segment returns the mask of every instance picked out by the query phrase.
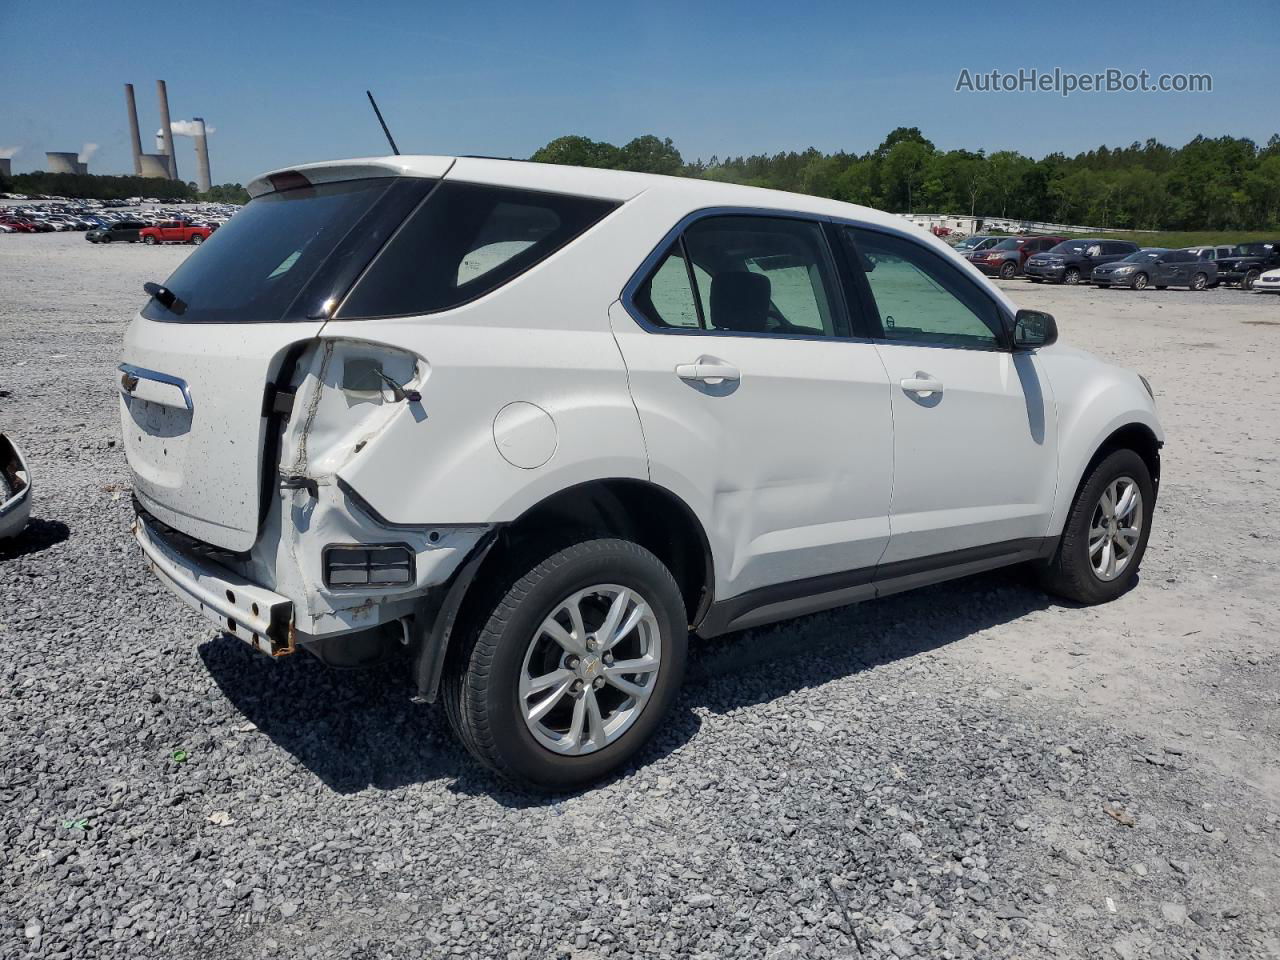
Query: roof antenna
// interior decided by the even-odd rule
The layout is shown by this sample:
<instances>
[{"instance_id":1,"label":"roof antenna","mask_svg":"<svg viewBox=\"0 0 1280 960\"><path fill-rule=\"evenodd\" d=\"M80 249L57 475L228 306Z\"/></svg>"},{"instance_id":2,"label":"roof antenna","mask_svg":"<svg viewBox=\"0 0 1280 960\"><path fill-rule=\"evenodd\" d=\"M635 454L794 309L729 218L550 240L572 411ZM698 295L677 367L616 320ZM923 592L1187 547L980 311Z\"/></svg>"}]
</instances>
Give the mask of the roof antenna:
<instances>
[{"instance_id":1,"label":"roof antenna","mask_svg":"<svg viewBox=\"0 0 1280 960\"><path fill-rule=\"evenodd\" d=\"M400 152L390 132L378 106L371 92L367 90L366 93L373 109L392 150L393 154L400 155Z\"/></svg>"}]
</instances>

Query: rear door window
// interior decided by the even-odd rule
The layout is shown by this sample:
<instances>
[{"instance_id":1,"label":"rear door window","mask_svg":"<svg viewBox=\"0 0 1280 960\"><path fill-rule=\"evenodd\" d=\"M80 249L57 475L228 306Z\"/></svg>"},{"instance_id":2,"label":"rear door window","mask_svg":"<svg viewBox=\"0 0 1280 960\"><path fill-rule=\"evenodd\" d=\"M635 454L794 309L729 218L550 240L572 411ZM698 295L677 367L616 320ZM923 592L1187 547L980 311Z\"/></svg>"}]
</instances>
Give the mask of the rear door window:
<instances>
[{"instance_id":1,"label":"rear door window","mask_svg":"<svg viewBox=\"0 0 1280 960\"><path fill-rule=\"evenodd\" d=\"M725 331L820 336L848 336L848 325L840 303L835 270L821 225L815 222L780 218L741 215L712 217L697 221L686 230L684 242L697 284L703 318L708 328Z\"/></svg>"},{"instance_id":2,"label":"rear door window","mask_svg":"<svg viewBox=\"0 0 1280 960\"><path fill-rule=\"evenodd\" d=\"M614 201L445 181L413 213L366 271L336 313L338 319L415 315L442 311L465 304L505 284L567 244L617 207Z\"/></svg>"}]
</instances>

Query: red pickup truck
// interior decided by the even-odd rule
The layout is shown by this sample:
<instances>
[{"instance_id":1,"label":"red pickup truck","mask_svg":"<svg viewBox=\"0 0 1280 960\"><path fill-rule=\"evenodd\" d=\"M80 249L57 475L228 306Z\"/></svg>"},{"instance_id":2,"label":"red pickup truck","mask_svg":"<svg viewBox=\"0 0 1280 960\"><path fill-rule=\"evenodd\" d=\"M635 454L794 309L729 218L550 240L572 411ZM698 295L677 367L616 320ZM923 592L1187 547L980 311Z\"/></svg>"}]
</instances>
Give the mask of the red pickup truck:
<instances>
[{"instance_id":1,"label":"red pickup truck","mask_svg":"<svg viewBox=\"0 0 1280 960\"><path fill-rule=\"evenodd\" d=\"M209 226L195 225L183 220L171 220L139 230L139 237L145 244L152 245L159 243L185 243L199 245L210 236L214 228Z\"/></svg>"}]
</instances>

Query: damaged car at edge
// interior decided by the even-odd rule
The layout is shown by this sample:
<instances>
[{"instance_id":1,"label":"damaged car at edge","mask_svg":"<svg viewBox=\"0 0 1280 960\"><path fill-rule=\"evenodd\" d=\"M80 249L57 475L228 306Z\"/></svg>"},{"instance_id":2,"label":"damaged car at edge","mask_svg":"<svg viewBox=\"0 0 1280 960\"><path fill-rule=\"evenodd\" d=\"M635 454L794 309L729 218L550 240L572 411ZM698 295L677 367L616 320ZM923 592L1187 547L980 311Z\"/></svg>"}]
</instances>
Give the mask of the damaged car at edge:
<instances>
[{"instance_id":1,"label":"damaged car at edge","mask_svg":"<svg viewBox=\"0 0 1280 960\"><path fill-rule=\"evenodd\" d=\"M7 434L0 433L0 540L17 537L26 527L31 512L31 476L22 452L14 441Z\"/></svg>"}]
</instances>

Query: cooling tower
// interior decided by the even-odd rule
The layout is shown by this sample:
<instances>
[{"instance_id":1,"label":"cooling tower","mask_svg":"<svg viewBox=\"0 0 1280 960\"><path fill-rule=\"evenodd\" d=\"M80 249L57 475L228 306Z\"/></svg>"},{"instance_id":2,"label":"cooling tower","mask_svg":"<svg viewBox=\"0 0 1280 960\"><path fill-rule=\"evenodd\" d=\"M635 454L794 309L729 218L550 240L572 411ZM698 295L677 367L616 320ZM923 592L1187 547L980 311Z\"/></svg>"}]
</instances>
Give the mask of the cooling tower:
<instances>
[{"instance_id":1,"label":"cooling tower","mask_svg":"<svg viewBox=\"0 0 1280 960\"><path fill-rule=\"evenodd\" d=\"M7 158L0 158L0 175L7 178L12 176L12 172L11 159Z\"/></svg>"},{"instance_id":2,"label":"cooling tower","mask_svg":"<svg viewBox=\"0 0 1280 960\"><path fill-rule=\"evenodd\" d=\"M125 83L125 92L130 131L132 155L134 166L134 175L142 175L142 151L134 88L132 84Z\"/></svg>"},{"instance_id":3,"label":"cooling tower","mask_svg":"<svg viewBox=\"0 0 1280 960\"><path fill-rule=\"evenodd\" d=\"M210 164L209 159L206 128L203 118L197 117L192 119L196 126L194 141L197 164L197 175L196 180L198 192L207 193L211 187Z\"/></svg>"},{"instance_id":4,"label":"cooling tower","mask_svg":"<svg viewBox=\"0 0 1280 960\"><path fill-rule=\"evenodd\" d=\"M88 169L87 162L77 160L75 167L76 167L75 171L77 174L88 175Z\"/></svg>"},{"instance_id":5,"label":"cooling tower","mask_svg":"<svg viewBox=\"0 0 1280 960\"><path fill-rule=\"evenodd\" d=\"M78 152L46 152L47 171L51 173L74 174L79 172Z\"/></svg>"},{"instance_id":6,"label":"cooling tower","mask_svg":"<svg viewBox=\"0 0 1280 960\"><path fill-rule=\"evenodd\" d=\"M139 156L142 177L169 179L169 157L163 154L146 153Z\"/></svg>"},{"instance_id":7,"label":"cooling tower","mask_svg":"<svg viewBox=\"0 0 1280 960\"><path fill-rule=\"evenodd\" d=\"M178 175L173 140L166 84L164 80L157 80L157 93L160 110L161 128L164 145L164 152L168 158L168 174L170 179L178 180Z\"/></svg>"}]
</instances>

